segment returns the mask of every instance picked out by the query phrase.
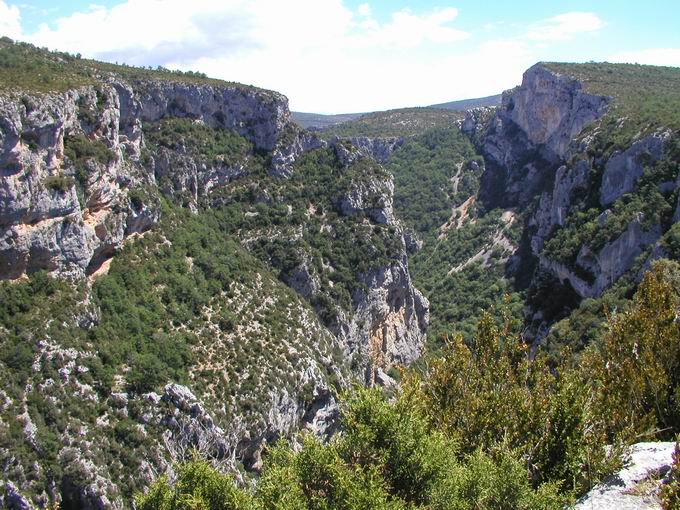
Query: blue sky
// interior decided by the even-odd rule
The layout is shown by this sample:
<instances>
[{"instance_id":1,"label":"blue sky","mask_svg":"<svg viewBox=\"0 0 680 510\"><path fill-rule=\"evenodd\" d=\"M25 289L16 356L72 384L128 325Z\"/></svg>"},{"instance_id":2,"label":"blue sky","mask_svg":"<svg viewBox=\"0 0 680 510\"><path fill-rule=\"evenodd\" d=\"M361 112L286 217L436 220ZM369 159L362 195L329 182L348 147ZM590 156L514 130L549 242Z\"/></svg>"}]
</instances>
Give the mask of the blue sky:
<instances>
[{"instance_id":1,"label":"blue sky","mask_svg":"<svg viewBox=\"0 0 680 510\"><path fill-rule=\"evenodd\" d=\"M291 109L329 113L373 110L427 104L497 93L520 82L522 72L536 61L618 61L680 66L680 2L652 0L642 3L618 1L535 1L482 2L478 0L441 1L289 0L174 0L24 1L0 0L0 33L36 44L114 62L198 70L217 77L279 90L289 97Z\"/></svg>"}]
</instances>

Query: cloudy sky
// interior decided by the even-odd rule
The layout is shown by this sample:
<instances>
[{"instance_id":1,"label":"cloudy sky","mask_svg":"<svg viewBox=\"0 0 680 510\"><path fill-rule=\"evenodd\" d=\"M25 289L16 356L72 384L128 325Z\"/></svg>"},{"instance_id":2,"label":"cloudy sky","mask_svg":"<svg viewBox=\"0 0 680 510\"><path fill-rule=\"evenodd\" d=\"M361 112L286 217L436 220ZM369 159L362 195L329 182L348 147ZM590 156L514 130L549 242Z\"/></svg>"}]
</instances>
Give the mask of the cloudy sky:
<instances>
[{"instance_id":1,"label":"cloudy sky","mask_svg":"<svg viewBox=\"0 0 680 510\"><path fill-rule=\"evenodd\" d=\"M326 113L356 112L422 105L494 94L518 84L523 70L540 60L632 62L680 66L680 3L676 0L648 0L644 3L615 0L482 2L478 0L394 0L390 1L350 0L100 0L96 5L86 1L39 0L31 1L0 0L0 35L108 61L202 71L211 76L278 90L288 96L292 110Z\"/></svg>"}]
</instances>

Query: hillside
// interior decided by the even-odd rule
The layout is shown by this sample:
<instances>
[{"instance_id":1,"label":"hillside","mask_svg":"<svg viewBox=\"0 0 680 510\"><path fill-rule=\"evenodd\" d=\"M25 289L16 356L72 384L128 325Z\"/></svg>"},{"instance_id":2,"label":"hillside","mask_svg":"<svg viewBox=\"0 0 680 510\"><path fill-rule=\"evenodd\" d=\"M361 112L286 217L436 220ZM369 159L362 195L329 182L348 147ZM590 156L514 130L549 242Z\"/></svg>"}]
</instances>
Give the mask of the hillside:
<instances>
[{"instance_id":1,"label":"hillside","mask_svg":"<svg viewBox=\"0 0 680 510\"><path fill-rule=\"evenodd\" d=\"M431 302L430 342L435 346L443 332L462 331L468 339L475 333L475 317L481 310L509 305L518 314L525 306L528 338L557 345L567 344L580 348L599 335L606 307L619 307L634 290L638 271L656 257L676 257L673 222L677 219L677 113L678 69L608 64L540 64L527 71L522 86L505 93L500 111L482 107L470 111L460 127L475 147L468 146L455 126L426 129L396 149L384 164L395 177L395 210L424 243L411 262L414 280ZM356 138L377 132L372 125L363 127L355 123L351 132ZM636 246L622 257L623 246ZM393 133L387 125L378 134Z\"/></svg>"},{"instance_id":2,"label":"hillside","mask_svg":"<svg viewBox=\"0 0 680 510\"><path fill-rule=\"evenodd\" d=\"M363 115L362 113L336 114L328 114L330 115L300 112L292 111L291 114L291 120L303 128L308 129L317 129L322 130L341 123L351 121Z\"/></svg>"},{"instance_id":3,"label":"hillside","mask_svg":"<svg viewBox=\"0 0 680 510\"><path fill-rule=\"evenodd\" d=\"M299 112L291 112L291 120L306 129L324 130L340 124L351 123L363 116L366 121L368 126L376 122L382 122L384 126L390 123L390 119L380 119L386 115L389 115L389 111L385 112L334 114L329 115ZM435 104L424 108L427 109L441 109L459 112L463 112L469 109L481 107L492 107L499 106L501 102L501 94L492 96L453 101L445 103ZM405 108L398 110L394 110L391 112L403 112L416 113L418 108ZM421 127L427 126L432 127L432 124L426 123L422 123ZM431 112L421 112L424 116L428 114L432 115Z\"/></svg>"},{"instance_id":4,"label":"hillside","mask_svg":"<svg viewBox=\"0 0 680 510\"><path fill-rule=\"evenodd\" d=\"M336 136L341 137L406 137L421 133L428 129L450 125L463 118L463 113L431 108L407 108L366 114L358 118L329 127L322 132L324 137Z\"/></svg>"},{"instance_id":5,"label":"hillside","mask_svg":"<svg viewBox=\"0 0 680 510\"><path fill-rule=\"evenodd\" d=\"M11 508L154 509L225 508L426 509L472 508L541 510L568 507L606 476L621 469L629 445L641 439L666 441L662 465L626 495L634 497L673 491L670 452L680 428L679 377L680 230L680 69L606 64L537 64L526 71L521 85L503 94L499 106L479 105L465 112L433 108L412 108L367 114L313 133L292 122L286 98L277 92L185 73L111 65L4 39L0 41L0 415L1 506Z\"/></svg>"},{"instance_id":6,"label":"hillside","mask_svg":"<svg viewBox=\"0 0 680 510\"><path fill-rule=\"evenodd\" d=\"M2 500L28 505L60 504L74 508L128 507L135 492L148 485L157 473L171 472L173 463L189 458L192 447L225 468L249 478L261 468L261 453L269 443L306 428L323 437L337 428L337 394L350 385L392 380L385 374L395 365L409 365L423 349L429 304L411 284L402 225L392 214L393 177L348 143L322 141L290 123L286 98L277 93L196 76L102 64L3 40L0 57L4 88L0 93L0 261L2 397L0 451L6 481ZM31 73L16 63L28 60Z\"/></svg>"}]
</instances>

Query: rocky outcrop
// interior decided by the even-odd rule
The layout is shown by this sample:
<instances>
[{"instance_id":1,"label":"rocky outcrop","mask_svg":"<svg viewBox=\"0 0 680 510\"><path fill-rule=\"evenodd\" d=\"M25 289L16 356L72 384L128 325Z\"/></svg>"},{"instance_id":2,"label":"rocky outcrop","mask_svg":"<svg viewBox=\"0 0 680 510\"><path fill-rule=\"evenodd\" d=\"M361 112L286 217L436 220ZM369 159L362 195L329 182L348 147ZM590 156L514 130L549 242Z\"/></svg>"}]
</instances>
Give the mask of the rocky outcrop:
<instances>
[{"instance_id":1,"label":"rocky outcrop","mask_svg":"<svg viewBox=\"0 0 680 510\"><path fill-rule=\"evenodd\" d=\"M383 179L375 179L365 180L360 178L353 180L349 190L338 199L338 207L341 213L346 216L350 216L361 212L378 224L395 224L393 205L394 181L390 174L385 174Z\"/></svg>"},{"instance_id":2,"label":"rocky outcrop","mask_svg":"<svg viewBox=\"0 0 680 510\"><path fill-rule=\"evenodd\" d=\"M590 94L584 91L581 82L550 70L541 64L536 64L524 73L522 85L503 96L499 117L505 122L510 122L519 128L526 136L528 141L535 146L540 146L555 159L564 159L571 142L586 126L601 117L607 110L610 101L607 97Z\"/></svg>"},{"instance_id":3,"label":"rocky outcrop","mask_svg":"<svg viewBox=\"0 0 680 510\"><path fill-rule=\"evenodd\" d=\"M395 365L408 366L422 354L429 317L429 302L412 284L405 251L401 260L373 271L361 277L367 291L357 291L353 297L356 307L356 311L350 322L344 325L339 334L351 354L357 353L362 354L367 358L366 380L370 384L374 383L375 371L379 368L385 370Z\"/></svg>"},{"instance_id":4,"label":"rocky outcrop","mask_svg":"<svg viewBox=\"0 0 680 510\"><path fill-rule=\"evenodd\" d=\"M506 206L525 205L538 193L545 191L558 167L568 158L572 141L589 124L602 117L608 109L609 98L584 92L581 82L552 71L540 63L525 71L521 86L504 93L501 106L491 120L486 120L485 111L470 111L461 127L465 132L476 135L478 145L486 160L487 170L482 179L481 199L493 206Z\"/></svg>"},{"instance_id":5,"label":"rocky outcrop","mask_svg":"<svg viewBox=\"0 0 680 510\"><path fill-rule=\"evenodd\" d=\"M402 146L404 142L404 137L398 137L372 138L366 137L350 137L344 139L351 143L360 153L366 157L370 157L379 163L385 163L395 150Z\"/></svg>"},{"instance_id":6,"label":"rocky outcrop","mask_svg":"<svg viewBox=\"0 0 680 510\"><path fill-rule=\"evenodd\" d=\"M184 201L193 211L197 210L199 204L207 202L211 195L212 191L226 185L235 180L248 174L247 168L248 164L247 158L234 164L229 164L225 162L204 161L183 151L172 150L160 147L150 159L150 168L161 192L166 196L181 197L189 199Z\"/></svg>"},{"instance_id":7,"label":"rocky outcrop","mask_svg":"<svg viewBox=\"0 0 680 510\"><path fill-rule=\"evenodd\" d=\"M169 80L150 80L132 88L132 95L126 83L115 77L111 82L117 90L125 90L126 101L122 101L120 114L124 128L136 125L138 120L142 122L154 122L166 117L177 117L199 119L212 128L230 129L251 141L256 148L268 151L273 150L289 123L289 114L287 100L284 96L276 92L238 85L220 84L212 85Z\"/></svg>"},{"instance_id":8,"label":"rocky outcrop","mask_svg":"<svg viewBox=\"0 0 680 510\"><path fill-rule=\"evenodd\" d=\"M594 253L587 245L583 245L578 254L575 264L593 277L588 281L563 264L551 260L540 256L541 267L555 275L561 281L568 281L577 293L584 298L592 298L600 296L604 290L613 284L617 279L631 268L638 257L649 247L655 244L662 236L661 226L655 225L648 229L644 225L644 216L640 212L635 219L629 223L628 227L618 238L607 244L598 252Z\"/></svg>"},{"instance_id":9,"label":"rocky outcrop","mask_svg":"<svg viewBox=\"0 0 680 510\"><path fill-rule=\"evenodd\" d=\"M290 124L283 139L279 141L272 154L272 161L269 173L277 177L288 178L292 173L294 164L298 158L307 152L327 146L327 142L314 133L300 129Z\"/></svg>"},{"instance_id":10,"label":"rocky outcrop","mask_svg":"<svg viewBox=\"0 0 680 510\"><path fill-rule=\"evenodd\" d=\"M120 103L114 88L87 87L57 95L18 98L5 96L0 99L0 136L2 151L0 158L0 279L14 278L42 269L74 277L83 276L97 266L102 258L116 250L127 235L145 230L158 219L158 212L151 204L131 203L128 194L130 189L146 185L149 179L136 173L124 156L126 149L119 135ZM78 173L73 162L66 158L65 141L75 136L97 146L101 156L80 163L82 167ZM93 105L98 105L97 113L92 112Z\"/></svg>"},{"instance_id":11,"label":"rocky outcrop","mask_svg":"<svg viewBox=\"0 0 680 510\"><path fill-rule=\"evenodd\" d=\"M152 201L145 203L130 199L130 189L155 187L156 177L168 176L179 159L163 151L156 160L155 170L140 167L139 160L143 143L142 124L171 116L187 117L199 120L208 126L233 130L250 140L256 149L273 150L287 125L289 114L285 97L277 93L234 85L211 85L155 80L131 84L115 75L109 75L105 83L57 94L22 96L7 94L0 97L0 279L13 279L38 270L45 270L76 278L91 272L120 247L127 235L146 230L159 220L159 207ZM196 200L198 194L243 174L242 165L200 168L192 161L182 160L185 172L172 172L176 188L190 191ZM81 142L96 144L100 154L83 161L72 161L67 157L69 141L77 138Z\"/></svg>"},{"instance_id":12,"label":"rocky outcrop","mask_svg":"<svg viewBox=\"0 0 680 510\"><path fill-rule=\"evenodd\" d=\"M675 443L670 442L637 443L631 447L630 454L623 468L603 481L577 502L575 510L661 510L662 506L659 497L659 491L664 479L672 467Z\"/></svg>"},{"instance_id":13,"label":"rocky outcrop","mask_svg":"<svg viewBox=\"0 0 680 510\"><path fill-rule=\"evenodd\" d=\"M665 145L670 136L670 132L662 132L644 138L633 143L629 148L622 152L617 151L610 157L605 166L600 193L600 202L603 207L612 203L624 194L633 191L638 180L643 175L644 165L658 161L663 158Z\"/></svg>"},{"instance_id":14,"label":"rocky outcrop","mask_svg":"<svg viewBox=\"0 0 680 510\"><path fill-rule=\"evenodd\" d=\"M555 180L551 194L546 192L541 195L537 211L530 219L529 225L536 228L536 233L531 240L531 247L534 255L539 255L544 242L552 232L555 226L564 226L572 204L574 193L585 188L590 168L588 161L581 160L571 167L563 165L558 168L555 174Z\"/></svg>"}]
</instances>

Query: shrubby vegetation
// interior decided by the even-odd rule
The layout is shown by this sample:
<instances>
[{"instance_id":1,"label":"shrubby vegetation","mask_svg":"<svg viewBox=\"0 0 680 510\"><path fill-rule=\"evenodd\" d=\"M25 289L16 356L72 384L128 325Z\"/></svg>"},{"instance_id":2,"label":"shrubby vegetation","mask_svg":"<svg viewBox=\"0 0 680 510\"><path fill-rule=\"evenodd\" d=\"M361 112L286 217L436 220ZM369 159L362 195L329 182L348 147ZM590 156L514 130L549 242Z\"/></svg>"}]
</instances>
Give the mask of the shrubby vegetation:
<instances>
[{"instance_id":1,"label":"shrubby vegetation","mask_svg":"<svg viewBox=\"0 0 680 510\"><path fill-rule=\"evenodd\" d=\"M408 137L420 134L429 129L450 127L457 121L464 117L464 113L447 110L432 108L406 108L365 114L358 118L351 120L323 129L321 133L325 137L335 136L344 137L364 136L373 137Z\"/></svg>"},{"instance_id":2,"label":"shrubby vegetation","mask_svg":"<svg viewBox=\"0 0 680 510\"><path fill-rule=\"evenodd\" d=\"M251 252L276 270L281 280L288 281L296 270L305 270L319 282L319 289L309 297L311 303L319 313L326 325L333 325L341 308L347 311L352 310L356 293L366 290L360 278L370 271L390 263L401 253L401 241L393 226L373 223L361 210L351 216L342 215L340 201L355 187L364 184L385 182L390 176L378 165L370 159L359 159L346 169L341 165L332 149L321 149L306 154L297 162L292 176L286 180L271 177L262 172L240 180L214 199L228 202L233 232L246 242ZM381 208L384 190L378 189L373 196L364 196L366 207Z\"/></svg>"},{"instance_id":3,"label":"shrubby vegetation","mask_svg":"<svg viewBox=\"0 0 680 510\"><path fill-rule=\"evenodd\" d=\"M19 90L31 92L58 92L98 83L101 79L101 73L113 72L131 81L143 81L151 79L158 79L192 83L232 86L251 89L250 86L209 78L201 72L172 70L160 67L148 68L114 64L81 58L80 54L73 55L66 52L50 51L46 48L39 48L29 43L17 42L3 36L0 40L0 90Z\"/></svg>"},{"instance_id":4,"label":"shrubby vegetation","mask_svg":"<svg viewBox=\"0 0 680 510\"><path fill-rule=\"evenodd\" d=\"M675 263L661 262L646 276L633 300L625 310L610 318L610 327L600 346L589 346L578 361L566 354L558 366L550 365L544 356L530 357L518 331L518 325L507 313L499 321L486 313L480 318L475 338L467 345L460 336L450 338L441 356L423 372L407 372L395 403L388 402L379 390L360 389L348 396L343 407L343 433L326 445L307 437L298 451L283 443L269 450L264 471L255 490L242 489L198 460L183 467L176 482L161 479L137 502L143 510L189 508L197 504L207 508L421 508L552 509L562 507L616 467L622 446L640 437L672 438L680 426L677 369L680 358L680 334L675 316L678 304L680 268ZM673 481L664 492L666 501L673 502Z\"/></svg>"},{"instance_id":5,"label":"shrubby vegetation","mask_svg":"<svg viewBox=\"0 0 680 510\"><path fill-rule=\"evenodd\" d=\"M668 482L661 488L661 501L664 510L678 510L680 507L680 444L676 442L676 446L673 458L673 463L671 467L670 475L668 477Z\"/></svg>"},{"instance_id":6,"label":"shrubby vegetation","mask_svg":"<svg viewBox=\"0 0 680 510\"><path fill-rule=\"evenodd\" d=\"M394 153L386 165L386 169L395 176L395 207L401 218L422 236L433 233L451 217L451 209L476 193L478 186L479 172L472 171L469 167L469 162L478 160L474 148L468 139L455 126L429 130L409 140Z\"/></svg>"},{"instance_id":7,"label":"shrubby vegetation","mask_svg":"<svg viewBox=\"0 0 680 510\"><path fill-rule=\"evenodd\" d=\"M199 156L212 164L223 163L227 165L234 164L246 154L252 150L251 144L244 138L229 130L223 129L213 129L200 122L185 118L177 118L171 117L152 124L145 125L144 130L149 150L155 150L158 146L181 152L186 152L193 156Z\"/></svg>"}]
</instances>

